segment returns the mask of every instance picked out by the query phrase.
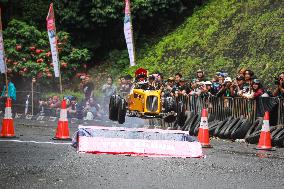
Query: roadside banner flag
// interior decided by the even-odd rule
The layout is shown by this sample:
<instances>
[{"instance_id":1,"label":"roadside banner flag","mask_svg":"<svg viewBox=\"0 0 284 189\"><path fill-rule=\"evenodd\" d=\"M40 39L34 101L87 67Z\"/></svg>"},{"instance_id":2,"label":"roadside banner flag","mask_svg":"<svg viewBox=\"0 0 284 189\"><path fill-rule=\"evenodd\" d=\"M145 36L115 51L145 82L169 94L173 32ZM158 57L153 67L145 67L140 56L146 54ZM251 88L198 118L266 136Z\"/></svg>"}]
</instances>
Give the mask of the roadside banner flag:
<instances>
[{"instance_id":1,"label":"roadside banner flag","mask_svg":"<svg viewBox=\"0 0 284 189\"><path fill-rule=\"evenodd\" d=\"M47 23L47 28L49 39L51 50L52 57L52 61L54 66L54 71L55 77L59 77L60 74L59 59L57 45L56 30L55 23L55 19L53 7L53 3L50 4L50 5L48 14L46 19Z\"/></svg>"},{"instance_id":2,"label":"roadside banner flag","mask_svg":"<svg viewBox=\"0 0 284 189\"><path fill-rule=\"evenodd\" d=\"M130 0L125 0L125 10L124 27L124 33L126 41L128 51L130 62L130 66L135 66L135 57L134 46L133 33L132 28L131 15L130 4Z\"/></svg>"},{"instance_id":3,"label":"roadside banner flag","mask_svg":"<svg viewBox=\"0 0 284 189\"><path fill-rule=\"evenodd\" d=\"M6 73L6 68L5 59L4 48L3 35L2 28L1 13L1 7L0 10L0 70L2 74Z\"/></svg>"}]
</instances>

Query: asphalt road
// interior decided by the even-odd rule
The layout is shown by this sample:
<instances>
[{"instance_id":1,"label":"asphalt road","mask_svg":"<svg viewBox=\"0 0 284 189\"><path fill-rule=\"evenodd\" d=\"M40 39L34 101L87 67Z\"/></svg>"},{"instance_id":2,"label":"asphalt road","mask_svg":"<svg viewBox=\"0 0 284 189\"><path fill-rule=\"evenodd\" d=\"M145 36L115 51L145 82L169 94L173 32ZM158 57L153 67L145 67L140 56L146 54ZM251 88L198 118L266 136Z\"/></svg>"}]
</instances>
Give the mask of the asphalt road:
<instances>
[{"instance_id":1,"label":"asphalt road","mask_svg":"<svg viewBox=\"0 0 284 189\"><path fill-rule=\"evenodd\" d=\"M151 189L160 188L257 188L284 188L284 148L279 148L272 152L261 152L254 150L255 146L244 143L213 139L210 141L214 148L205 150L206 157L199 159L163 158L133 157L115 155L104 155L82 154L77 153L68 143L55 141L62 144L53 144L51 139L54 135L56 129L52 127L38 127L17 125L16 127L17 140L26 142L16 142L0 140L0 188L69 188L147 188ZM72 134L77 128L73 127L70 129ZM51 143L35 143L30 141L45 142Z\"/></svg>"}]
</instances>

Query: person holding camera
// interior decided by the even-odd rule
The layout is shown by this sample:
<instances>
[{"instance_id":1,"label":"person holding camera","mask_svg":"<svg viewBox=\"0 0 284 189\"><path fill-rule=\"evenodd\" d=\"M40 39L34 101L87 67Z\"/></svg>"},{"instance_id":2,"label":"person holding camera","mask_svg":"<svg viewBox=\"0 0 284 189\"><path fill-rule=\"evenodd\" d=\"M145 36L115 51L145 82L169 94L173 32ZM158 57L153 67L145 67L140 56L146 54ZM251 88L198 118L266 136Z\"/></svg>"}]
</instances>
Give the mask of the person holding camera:
<instances>
[{"instance_id":1,"label":"person holding camera","mask_svg":"<svg viewBox=\"0 0 284 189\"><path fill-rule=\"evenodd\" d=\"M224 80L224 83L222 83L222 86L218 93L215 95L218 97L232 97L231 89L232 83L232 79L230 77L226 77Z\"/></svg>"},{"instance_id":2,"label":"person holding camera","mask_svg":"<svg viewBox=\"0 0 284 189\"><path fill-rule=\"evenodd\" d=\"M284 98L284 72L283 72L279 74L278 78L276 78L275 83L277 86L278 87L274 90L273 95L275 97L277 97Z\"/></svg>"}]
</instances>

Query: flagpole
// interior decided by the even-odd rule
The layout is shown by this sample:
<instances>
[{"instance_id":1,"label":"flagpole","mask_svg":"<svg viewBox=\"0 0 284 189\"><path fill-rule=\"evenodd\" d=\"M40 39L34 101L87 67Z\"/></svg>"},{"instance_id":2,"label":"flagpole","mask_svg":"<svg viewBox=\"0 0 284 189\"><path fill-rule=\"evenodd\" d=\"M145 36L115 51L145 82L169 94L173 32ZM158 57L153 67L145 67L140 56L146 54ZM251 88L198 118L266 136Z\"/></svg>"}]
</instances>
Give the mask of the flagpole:
<instances>
[{"instance_id":1,"label":"flagpole","mask_svg":"<svg viewBox=\"0 0 284 189\"><path fill-rule=\"evenodd\" d=\"M0 7L0 31L2 35L3 52L3 59L5 67L5 80L6 88L5 95L6 93L8 97L8 81L7 70L7 66L5 58L4 47L3 35L2 30L2 10Z\"/></svg>"}]
</instances>

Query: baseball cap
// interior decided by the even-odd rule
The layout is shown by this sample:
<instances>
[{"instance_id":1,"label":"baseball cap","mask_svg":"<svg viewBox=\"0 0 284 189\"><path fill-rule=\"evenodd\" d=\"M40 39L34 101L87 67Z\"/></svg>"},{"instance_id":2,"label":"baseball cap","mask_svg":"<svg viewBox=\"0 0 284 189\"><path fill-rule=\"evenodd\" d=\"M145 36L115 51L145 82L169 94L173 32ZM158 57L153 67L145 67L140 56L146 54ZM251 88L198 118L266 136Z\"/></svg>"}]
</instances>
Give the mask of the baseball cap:
<instances>
[{"instance_id":1,"label":"baseball cap","mask_svg":"<svg viewBox=\"0 0 284 189\"><path fill-rule=\"evenodd\" d=\"M225 82L232 82L232 79L230 77L226 77L224 81Z\"/></svg>"},{"instance_id":2,"label":"baseball cap","mask_svg":"<svg viewBox=\"0 0 284 189\"><path fill-rule=\"evenodd\" d=\"M170 77L169 76L168 81L174 81L175 80L174 77Z\"/></svg>"},{"instance_id":3,"label":"baseball cap","mask_svg":"<svg viewBox=\"0 0 284 189\"><path fill-rule=\"evenodd\" d=\"M262 83L261 82L259 79L255 79L254 78L253 83L258 84Z\"/></svg>"}]
</instances>

